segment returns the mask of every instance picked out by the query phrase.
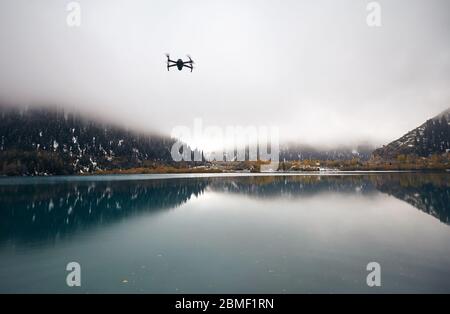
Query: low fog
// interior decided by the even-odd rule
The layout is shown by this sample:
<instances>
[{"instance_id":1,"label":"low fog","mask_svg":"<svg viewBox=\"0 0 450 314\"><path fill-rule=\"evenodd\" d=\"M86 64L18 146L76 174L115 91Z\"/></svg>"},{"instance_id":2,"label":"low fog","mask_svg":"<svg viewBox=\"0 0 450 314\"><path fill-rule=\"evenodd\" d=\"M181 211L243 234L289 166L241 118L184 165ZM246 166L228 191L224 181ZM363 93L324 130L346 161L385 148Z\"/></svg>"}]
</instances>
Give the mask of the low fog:
<instances>
[{"instance_id":1,"label":"low fog","mask_svg":"<svg viewBox=\"0 0 450 314\"><path fill-rule=\"evenodd\" d=\"M366 22L368 1L354 0L216 1L81 0L81 27L69 27L66 22L68 1L54 0L1 0L0 8L0 103L9 105L44 106L60 106L139 130L169 134L174 127L182 125L192 127L196 118L206 126L277 126L282 140L317 145L335 145L365 142L380 145L399 137L450 106L450 2L446 0L410 0L380 1L382 27L369 27ZM165 53L170 53L173 60L190 54L197 64L193 72L173 70L167 72ZM213 144L206 138L198 143L206 149Z\"/></svg>"}]
</instances>

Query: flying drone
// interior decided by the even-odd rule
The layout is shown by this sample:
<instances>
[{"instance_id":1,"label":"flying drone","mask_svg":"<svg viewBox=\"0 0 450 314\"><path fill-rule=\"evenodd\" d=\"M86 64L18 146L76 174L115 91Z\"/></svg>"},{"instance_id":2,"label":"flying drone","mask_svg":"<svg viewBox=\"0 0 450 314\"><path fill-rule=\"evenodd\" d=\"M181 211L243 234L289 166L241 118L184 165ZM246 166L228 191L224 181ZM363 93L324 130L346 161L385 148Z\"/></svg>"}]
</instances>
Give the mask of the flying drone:
<instances>
[{"instance_id":1,"label":"flying drone","mask_svg":"<svg viewBox=\"0 0 450 314\"><path fill-rule=\"evenodd\" d=\"M189 59L189 61L184 61L181 59L179 59L176 61L171 60L169 54L166 54L167 60L167 70L169 71L171 67L172 67L176 66L180 72L184 67L190 68L192 73L194 62L189 55L187 56Z\"/></svg>"}]
</instances>

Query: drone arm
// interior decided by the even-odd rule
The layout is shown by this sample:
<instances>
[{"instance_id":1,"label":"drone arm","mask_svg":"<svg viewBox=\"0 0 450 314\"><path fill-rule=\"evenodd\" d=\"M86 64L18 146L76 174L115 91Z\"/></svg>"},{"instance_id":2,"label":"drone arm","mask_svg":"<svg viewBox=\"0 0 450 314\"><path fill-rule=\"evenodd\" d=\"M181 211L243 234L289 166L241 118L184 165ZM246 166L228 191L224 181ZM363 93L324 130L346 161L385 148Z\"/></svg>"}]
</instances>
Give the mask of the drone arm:
<instances>
[{"instance_id":1,"label":"drone arm","mask_svg":"<svg viewBox=\"0 0 450 314\"><path fill-rule=\"evenodd\" d=\"M191 69L191 73L193 69L193 67L194 66L190 65L183 64L183 66Z\"/></svg>"},{"instance_id":2,"label":"drone arm","mask_svg":"<svg viewBox=\"0 0 450 314\"><path fill-rule=\"evenodd\" d=\"M176 64L172 64L172 65L167 64L167 69L169 72L169 68L172 67L176 66Z\"/></svg>"}]
</instances>

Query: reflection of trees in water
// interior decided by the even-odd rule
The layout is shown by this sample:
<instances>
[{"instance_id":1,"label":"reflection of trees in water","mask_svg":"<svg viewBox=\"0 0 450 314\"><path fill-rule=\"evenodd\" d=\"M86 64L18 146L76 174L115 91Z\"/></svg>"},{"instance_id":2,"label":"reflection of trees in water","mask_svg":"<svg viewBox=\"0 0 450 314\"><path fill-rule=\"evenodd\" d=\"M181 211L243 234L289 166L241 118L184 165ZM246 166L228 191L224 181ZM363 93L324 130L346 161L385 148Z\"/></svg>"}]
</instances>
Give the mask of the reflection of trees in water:
<instances>
[{"instance_id":1,"label":"reflection of trees in water","mask_svg":"<svg viewBox=\"0 0 450 314\"><path fill-rule=\"evenodd\" d=\"M437 218L446 224L450 224L450 174L408 173L402 174L387 174L380 177L375 177L374 183L377 189L384 193L386 193L404 201L425 212Z\"/></svg>"},{"instance_id":2,"label":"reflection of trees in water","mask_svg":"<svg viewBox=\"0 0 450 314\"><path fill-rule=\"evenodd\" d=\"M135 215L140 212L153 212L163 209L174 208L188 201L193 195L197 196L203 193L208 183L206 180L191 179L179 180L123 181L65 183L61 184L13 185L0 186L0 241L4 239L32 240L45 239L52 239L92 225L105 224Z\"/></svg>"},{"instance_id":3,"label":"reflection of trees in water","mask_svg":"<svg viewBox=\"0 0 450 314\"><path fill-rule=\"evenodd\" d=\"M367 176L350 176L346 175L338 176L315 176L262 176L234 178L228 178L217 180L212 180L211 184L211 188L217 191L235 193L239 193L260 198L289 197L297 197L317 194L325 192L348 193L362 192L368 194L376 191L372 184L368 181Z\"/></svg>"},{"instance_id":4,"label":"reflection of trees in water","mask_svg":"<svg viewBox=\"0 0 450 314\"><path fill-rule=\"evenodd\" d=\"M394 196L449 224L450 204L449 174L396 174L351 175L333 176L270 176L223 178L200 178L155 180L78 182L53 184L0 185L0 241L9 240L32 240L55 239L92 225L106 224L144 212L150 212L177 207L189 200L193 195L197 196L203 193L208 187L217 192L243 194L250 197L267 198L299 197L331 192L348 194L359 193L372 196L377 190Z\"/></svg>"}]
</instances>

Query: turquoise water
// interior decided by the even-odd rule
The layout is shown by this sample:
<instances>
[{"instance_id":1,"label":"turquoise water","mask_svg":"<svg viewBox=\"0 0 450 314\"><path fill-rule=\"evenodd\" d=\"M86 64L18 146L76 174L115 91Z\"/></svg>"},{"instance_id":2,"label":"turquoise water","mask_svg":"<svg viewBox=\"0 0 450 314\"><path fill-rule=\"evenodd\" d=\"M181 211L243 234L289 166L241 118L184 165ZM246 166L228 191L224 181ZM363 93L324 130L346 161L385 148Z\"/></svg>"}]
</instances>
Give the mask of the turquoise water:
<instances>
[{"instance_id":1,"label":"turquoise water","mask_svg":"<svg viewBox=\"0 0 450 314\"><path fill-rule=\"evenodd\" d=\"M156 293L276 293L355 292L381 293L386 292L450 292L450 174L398 173L313 175L145 175L90 177L0 178L0 292L127 293L133 292ZM66 282L66 264L73 261L81 264L81 287L67 287ZM374 261L381 265L381 287L368 288L366 264Z\"/></svg>"}]
</instances>

